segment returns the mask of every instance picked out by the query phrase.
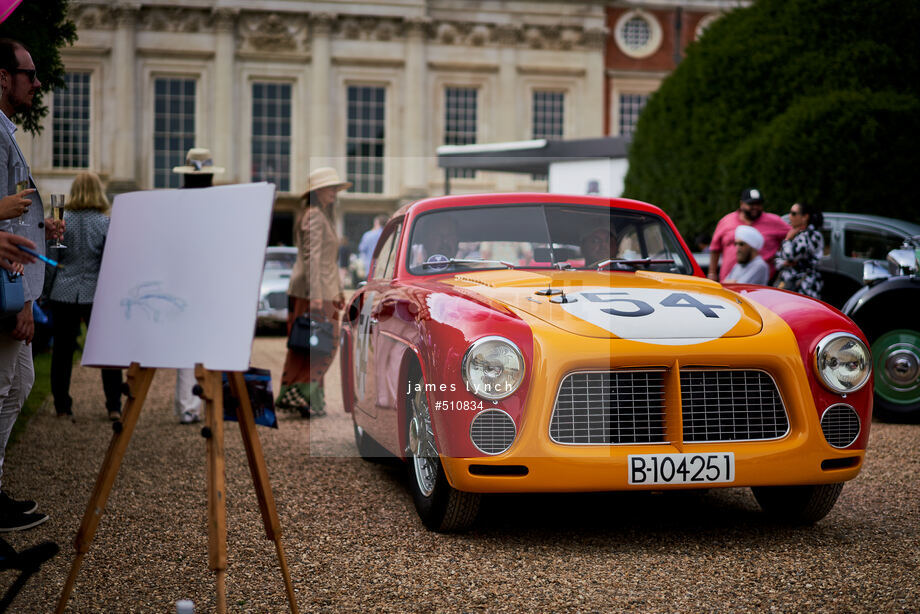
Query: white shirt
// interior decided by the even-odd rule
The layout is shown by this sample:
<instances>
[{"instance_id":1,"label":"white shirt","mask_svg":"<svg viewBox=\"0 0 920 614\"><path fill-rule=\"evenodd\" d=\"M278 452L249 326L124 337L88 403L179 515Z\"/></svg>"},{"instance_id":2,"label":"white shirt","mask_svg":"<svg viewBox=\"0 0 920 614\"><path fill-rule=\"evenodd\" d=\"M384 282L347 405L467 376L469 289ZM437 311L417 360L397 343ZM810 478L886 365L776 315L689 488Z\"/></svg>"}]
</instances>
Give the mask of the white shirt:
<instances>
[{"instance_id":1,"label":"white shirt","mask_svg":"<svg viewBox=\"0 0 920 614\"><path fill-rule=\"evenodd\" d=\"M758 255L746 264L736 263L726 277L726 281L731 281L739 283L746 283L762 285L767 285L769 278L769 265Z\"/></svg>"}]
</instances>

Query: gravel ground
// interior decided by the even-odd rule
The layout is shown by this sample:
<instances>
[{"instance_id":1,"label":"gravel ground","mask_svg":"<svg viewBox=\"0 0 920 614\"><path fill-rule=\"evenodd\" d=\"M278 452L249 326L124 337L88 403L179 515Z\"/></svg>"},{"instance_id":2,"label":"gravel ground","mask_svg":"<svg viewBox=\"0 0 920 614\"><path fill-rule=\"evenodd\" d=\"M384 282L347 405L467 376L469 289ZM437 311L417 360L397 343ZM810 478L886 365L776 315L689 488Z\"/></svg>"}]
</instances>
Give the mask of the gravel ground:
<instances>
[{"instance_id":1,"label":"gravel ground","mask_svg":"<svg viewBox=\"0 0 920 614\"><path fill-rule=\"evenodd\" d=\"M448 536L427 532L418 521L401 471L355 459L349 418L342 411L336 370L329 373L330 415L311 422L283 414L279 430L258 428L283 529L283 541L301 611L517 611L920 612L920 456L920 425L873 424L869 458L862 474L847 485L831 515L811 528L788 528L767 523L747 489L712 490L703 494L502 496L486 499L479 524L466 535ZM208 570L206 513L205 446L197 428L176 424L171 407L175 374L166 369L158 372L69 604L68 612L171 612L177 599L193 599L198 613L215 611L214 574ZM35 498L51 520L33 530L5 535L18 550L49 539L61 545L61 552L26 581L10 612L52 612L73 559L73 541L111 436L97 370L79 368L74 373L75 422L56 418L50 403L33 419L22 439L8 451L3 486L17 496ZM288 607L272 541L266 541L243 449L235 424L226 424L228 532L227 605L232 612L286 612ZM272 369L276 391L285 347L282 337L257 337L252 364ZM4 593L15 585L17 571L0 572Z\"/></svg>"}]
</instances>

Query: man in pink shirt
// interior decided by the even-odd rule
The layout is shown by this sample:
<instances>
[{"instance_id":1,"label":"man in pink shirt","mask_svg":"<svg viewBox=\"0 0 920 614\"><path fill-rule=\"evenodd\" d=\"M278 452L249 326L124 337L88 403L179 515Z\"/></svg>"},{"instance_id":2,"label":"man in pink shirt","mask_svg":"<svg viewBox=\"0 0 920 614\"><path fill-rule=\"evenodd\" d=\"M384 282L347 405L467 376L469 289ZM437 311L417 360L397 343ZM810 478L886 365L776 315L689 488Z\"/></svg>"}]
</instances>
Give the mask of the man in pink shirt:
<instances>
[{"instance_id":1,"label":"man in pink shirt","mask_svg":"<svg viewBox=\"0 0 920 614\"><path fill-rule=\"evenodd\" d=\"M760 251L761 257L769 264L771 279L774 273L774 257L790 228L777 214L763 212L764 200L761 192L756 187L742 191L739 209L724 216L717 224L710 247L710 260L708 278L723 282L736 263L735 230L740 224L749 225L757 229L763 237L764 243Z\"/></svg>"}]
</instances>

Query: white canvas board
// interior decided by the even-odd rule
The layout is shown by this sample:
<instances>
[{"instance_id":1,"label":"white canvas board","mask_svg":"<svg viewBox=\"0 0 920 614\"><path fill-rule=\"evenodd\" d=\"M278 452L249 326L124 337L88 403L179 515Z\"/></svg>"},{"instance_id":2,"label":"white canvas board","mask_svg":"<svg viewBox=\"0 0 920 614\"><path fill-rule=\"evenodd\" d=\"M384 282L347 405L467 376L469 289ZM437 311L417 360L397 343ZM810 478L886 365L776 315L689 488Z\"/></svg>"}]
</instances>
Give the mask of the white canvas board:
<instances>
[{"instance_id":1,"label":"white canvas board","mask_svg":"<svg viewBox=\"0 0 920 614\"><path fill-rule=\"evenodd\" d=\"M189 368L200 362L210 370L245 371L249 366L263 264L274 196L274 184L257 183L206 188L149 191L120 194L115 199L82 360L82 365L127 367L134 361L145 367Z\"/></svg>"}]
</instances>

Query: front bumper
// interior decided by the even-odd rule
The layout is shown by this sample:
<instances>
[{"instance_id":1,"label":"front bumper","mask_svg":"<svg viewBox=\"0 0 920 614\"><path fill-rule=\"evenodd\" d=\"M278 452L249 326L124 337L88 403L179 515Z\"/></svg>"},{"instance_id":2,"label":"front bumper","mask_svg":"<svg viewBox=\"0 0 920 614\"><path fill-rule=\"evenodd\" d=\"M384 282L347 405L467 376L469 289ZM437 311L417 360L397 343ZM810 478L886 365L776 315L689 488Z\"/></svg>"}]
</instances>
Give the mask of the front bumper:
<instances>
[{"instance_id":1,"label":"front bumper","mask_svg":"<svg viewBox=\"0 0 920 614\"><path fill-rule=\"evenodd\" d=\"M843 449L832 447L825 439L819 419L823 407L818 408L792 332L781 324L752 338L720 339L686 349L677 357L673 349L626 341L581 343L577 354L562 352L547 334L535 336L535 372L523 411L515 416L518 429L514 442L506 452L495 456L442 455L441 461L450 484L456 489L469 492L553 492L690 489L695 488L798 485L844 482L859 475L865 455L864 443ZM780 437L765 440L688 443L683 434L679 376L669 377L665 415L666 443L599 445L560 444L552 441L549 433L553 407L559 385L566 374L584 370L650 369L663 368L677 375L681 369L702 367L717 369L751 369L767 371L775 382L788 417L788 430ZM635 485L629 483L629 454L723 453L734 453L734 480L720 483ZM864 430L868 430L872 407L857 407ZM846 402L857 402L853 394Z\"/></svg>"},{"instance_id":2,"label":"front bumper","mask_svg":"<svg viewBox=\"0 0 920 614\"><path fill-rule=\"evenodd\" d=\"M518 455L483 458L440 458L451 486L461 491L488 493L536 492L587 492L633 490L660 490L753 486L799 485L842 482L854 478L862 467L865 450L834 450L809 440L802 434L771 443L711 444L676 447L672 445L567 448L552 455L526 457ZM735 478L732 482L707 484L629 485L627 455L677 453L733 452L735 459ZM497 475L493 473L521 473L526 467L526 475Z\"/></svg>"}]
</instances>

